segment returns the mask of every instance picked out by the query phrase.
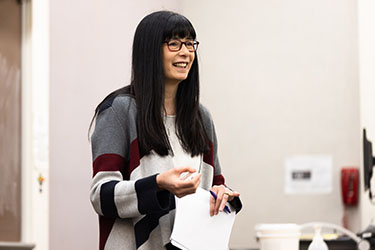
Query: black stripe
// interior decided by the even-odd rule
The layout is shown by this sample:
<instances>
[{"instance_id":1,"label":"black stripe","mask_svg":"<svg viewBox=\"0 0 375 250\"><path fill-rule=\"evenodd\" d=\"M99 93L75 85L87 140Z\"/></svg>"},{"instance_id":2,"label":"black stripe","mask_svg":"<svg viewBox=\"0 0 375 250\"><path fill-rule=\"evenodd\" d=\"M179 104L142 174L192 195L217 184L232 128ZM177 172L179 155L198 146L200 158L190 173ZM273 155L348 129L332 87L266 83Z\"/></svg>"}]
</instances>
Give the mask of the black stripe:
<instances>
[{"instance_id":1,"label":"black stripe","mask_svg":"<svg viewBox=\"0 0 375 250\"><path fill-rule=\"evenodd\" d=\"M135 186L138 202L138 209L141 214L157 213L158 212L169 209L169 192L167 191L157 192L156 175L143 178L136 181Z\"/></svg>"},{"instance_id":2,"label":"black stripe","mask_svg":"<svg viewBox=\"0 0 375 250\"><path fill-rule=\"evenodd\" d=\"M136 247L137 249L148 240L151 232L156 228L159 223L159 219L163 216L169 213L169 211L175 209L175 200L174 195L168 192L169 194L169 206L170 204L168 211L162 211L150 214L148 214L138 222L136 223L134 228L135 232L136 242Z\"/></svg>"},{"instance_id":3,"label":"black stripe","mask_svg":"<svg viewBox=\"0 0 375 250\"><path fill-rule=\"evenodd\" d=\"M169 243L165 246L166 248L166 250L181 250L181 249L175 246L170 243Z\"/></svg>"},{"instance_id":4,"label":"black stripe","mask_svg":"<svg viewBox=\"0 0 375 250\"><path fill-rule=\"evenodd\" d=\"M237 214L242 208L242 203L239 197L233 197L235 198L231 201L228 202L235 208Z\"/></svg>"},{"instance_id":5,"label":"black stripe","mask_svg":"<svg viewBox=\"0 0 375 250\"><path fill-rule=\"evenodd\" d=\"M119 217L115 203L114 196L114 192L116 184L120 181L110 181L101 185L100 195L101 209L104 216L112 218L119 218Z\"/></svg>"},{"instance_id":6,"label":"black stripe","mask_svg":"<svg viewBox=\"0 0 375 250\"><path fill-rule=\"evenodd\" d=\"M99 114L108 108L112 106L113 100L114 102L115 97L110 97L110 98L106 100L102 103L100 105L98 110L98 114Z\"/></svg>"}]
</instances>

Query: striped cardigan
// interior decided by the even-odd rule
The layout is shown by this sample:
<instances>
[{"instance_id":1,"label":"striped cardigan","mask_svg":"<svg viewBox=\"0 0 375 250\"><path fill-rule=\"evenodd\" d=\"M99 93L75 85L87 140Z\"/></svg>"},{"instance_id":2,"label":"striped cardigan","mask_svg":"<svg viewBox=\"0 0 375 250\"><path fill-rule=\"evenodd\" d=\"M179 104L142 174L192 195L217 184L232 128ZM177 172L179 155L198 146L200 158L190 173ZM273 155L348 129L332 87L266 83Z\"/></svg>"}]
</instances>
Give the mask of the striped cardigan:
<instances>
[{"instance_id":1,"label":"striped cardigan","mask_svg":"<svg viewBox=\"0 0 375 250\"><path fill-rule=\"evenodd\" d=\"M175 214L175 204L174 195L167 191L157 191L156 175L174 167L171 156L160 157L155 152L141 158L138 145L136 123L136 103L133 97L126 95L120 95L104 103L99 110L94 131L91 138L93 159L93 176L90 197L93 207L99 215L100 238L99 243L99 250L154 250L165 249L165 245L169 242ZM224 178L221 173L220 165L218 160L216 138L213 122L208 111L201 104L200 109L207 134L211 140L210 151L203 155L201 165L202 176L200 186L208 191L212 185L224 184ZM234 203L237 211L242 207L238 198Z\"/></svg>"}]
</instances>

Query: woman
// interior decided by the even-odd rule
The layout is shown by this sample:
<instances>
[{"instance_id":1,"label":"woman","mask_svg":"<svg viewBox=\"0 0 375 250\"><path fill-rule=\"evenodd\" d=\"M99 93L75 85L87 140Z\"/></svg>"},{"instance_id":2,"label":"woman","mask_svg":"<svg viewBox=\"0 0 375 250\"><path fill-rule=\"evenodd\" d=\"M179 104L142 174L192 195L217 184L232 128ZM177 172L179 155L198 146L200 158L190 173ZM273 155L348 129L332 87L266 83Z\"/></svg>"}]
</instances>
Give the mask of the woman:
<instances>
[{"instance_id":1,"label":"woman","mask_svg":"<svg viewBox=\"0 0 375 250\"><path fill-rule=\"evenodd\" d=\"M198 44L193 26L184 16L168 11L159 11L146 16L138 26L134 37L132 61L132 80L130 85L113 92L100 103L95 111L96 125L91 139L93 155L93 178L90 196L94 208L99 215L100 231L100 249L122 249L126 250L141 249L177 249L169 243L175 214L175 196L180 197L194 193L198 186L216 193L217 199L211 198L210 215L215 215L222 211L227 201L232 204L232 208L238 212L241 208L240 195L225 186L218 159L215 130L209 113L199 102L199 86L198 63L196 55Z\"/></svg>"}]
</instances>

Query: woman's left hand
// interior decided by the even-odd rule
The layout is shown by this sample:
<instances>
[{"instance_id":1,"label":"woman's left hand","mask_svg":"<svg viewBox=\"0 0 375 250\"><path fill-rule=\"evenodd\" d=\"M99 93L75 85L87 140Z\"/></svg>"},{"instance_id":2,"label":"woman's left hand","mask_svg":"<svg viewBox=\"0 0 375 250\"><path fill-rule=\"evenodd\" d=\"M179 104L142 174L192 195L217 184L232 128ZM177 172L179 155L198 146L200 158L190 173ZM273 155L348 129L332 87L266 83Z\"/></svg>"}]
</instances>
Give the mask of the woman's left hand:
<instances>
[{"instance_id":1,"label":"woman's left hand","mask_svg":"<svg viewBox=\"0 0 375 250\"><path fill-rule=\"evenodd\" d=\"M215 199L211 194L210 203L210 216L217 215L218 213L223 211L225 206L228 201L233 201L234 197L238 197L241 195L237 192L233 191L229 189L223 185L214 185L216 186L212 186L211 190L217 195L217 199L215 201Z\"/></svg>"}]
</instances>

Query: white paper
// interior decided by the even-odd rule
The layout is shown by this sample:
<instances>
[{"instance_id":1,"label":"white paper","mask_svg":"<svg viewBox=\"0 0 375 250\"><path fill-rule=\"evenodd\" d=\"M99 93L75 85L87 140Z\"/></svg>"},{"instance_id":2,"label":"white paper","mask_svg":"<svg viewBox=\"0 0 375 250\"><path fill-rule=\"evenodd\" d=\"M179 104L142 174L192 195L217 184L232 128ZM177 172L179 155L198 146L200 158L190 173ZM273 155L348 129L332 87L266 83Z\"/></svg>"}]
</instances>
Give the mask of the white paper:
<instances>
[{"instance_id":1,"label":"white paper","mask_svg":"<svg viewBox=\"0 0 375 250\"><path fill-rule=\"evenodd\" d=\"M210 199L211 194L207 191L201 188L198 188L195 194L188 195L182 198L176 198L176 214L171 240L172 244L184 250L227 250L230 236L235 217L235 211L233 211L229 214L224 212L219 212L219 214L211 217L209 213Z\"/></svg>"},{"instance_id":2,"label":"white paper","mask_svg":"<svg viewBox=\"0 0 375 250\"><path fill-rule=\"evenodd\" d=\"M326 194L332 192L332 156L328 155L301 155L297 156L289 157L285 162L285 185L284 190L286 194Z\"/></svg>"}]
</instances>

